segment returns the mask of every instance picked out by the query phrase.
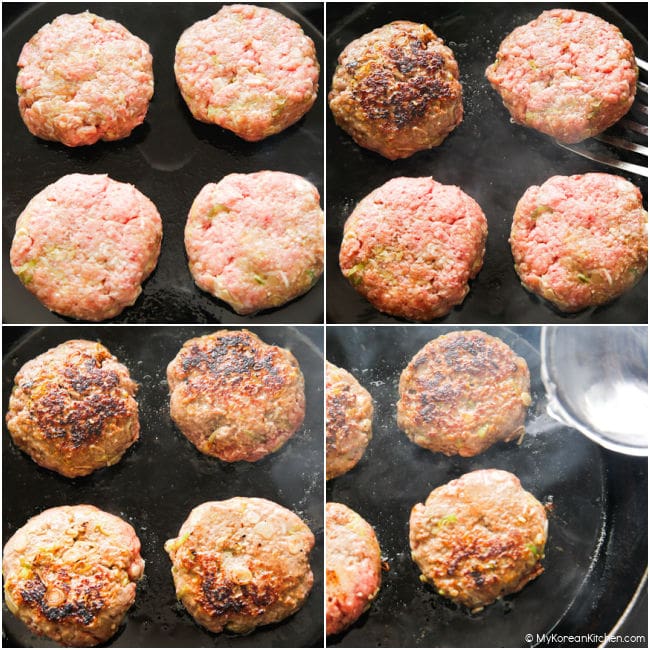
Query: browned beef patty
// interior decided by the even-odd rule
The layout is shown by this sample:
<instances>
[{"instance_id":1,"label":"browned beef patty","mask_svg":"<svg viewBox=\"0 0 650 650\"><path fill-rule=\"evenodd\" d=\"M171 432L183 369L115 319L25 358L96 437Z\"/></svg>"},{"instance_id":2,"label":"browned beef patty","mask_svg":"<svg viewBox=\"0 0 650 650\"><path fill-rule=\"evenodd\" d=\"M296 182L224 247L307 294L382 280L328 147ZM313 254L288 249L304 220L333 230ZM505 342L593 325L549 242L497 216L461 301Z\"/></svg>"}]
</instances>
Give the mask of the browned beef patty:
<instances>
[{"instance_id":1,"label":"browned beef patty","mask_svg":"<svg viewBox=\"0 0 650 650\"><path fill-rule=\"evenodd\" d=\"M497 441L507 442L523 436L527 408L531 403L529 371L526 362L502 341L481 331L454 331L438 337L427 344L414 356L400 377L397 416L398 425L413 442L428 449L448 455L474 456L484 451Z\"/></svg>"},{"instance_id":2,"label":"browned beef patty","mask_svg":"<svg viewBox=\"0 0 650 650\"><path fill-rule=\"evenodd\" d=\"M229 631L246 634L259 626L279 622L299 610L307 599L313 583L313 577L309 562L309 554L314 545L314 536L306 524L293 512L267 499L238 497L223 501L204 503L193 509L181 528L177 538L169 540L164 546L173 563L172 573L178 598L198 623L213 632Z\"/></svg>"},{"instance_id":3,"label":"browned beef patty","mask_svg":"<svg viewBox=\"0 0 650 650\"><path fill-rule=\"evenodd\" d=\"M547 535L547 520L544 508L534 496L522 488L519 479L511 473L494 469L473 471L432 491L424 504L416 504L412 510L410 521L410 544L413 558L422 573L421 580L434 586L440 594L476 612L500 597L518 591L543 572L542 562Z\"/></svg>"},{"instance_id":4,"label":"browned beef patty","mask_svg":"<svg viewBox=\"0 0 650 650\"><path fill-rule=\"evenodd\" d=\"M47 637L65 646L88 647L105 642L114 635L135 599L137 581L143 576L144 562L140 555L140 542L132 526L115 516L89 505L53 507L32 518L10 538L3 551L3 568L5 599L9 610L26 624L34 634Z\"/></svg>"},{"instance_id":5,"label":"browned beef patty","mask_svg":"<svg viewBox=\"0 0 650 650\"><path fill-rule=\"evenodd\" d=\"M360 460L372 436L372 426L373 406L371 396L349 372L328 362L326 362L326 480L342 475L354 467Z\"/></svg>"},{"instance_id":6,"label":"browned beef patty","mask_svg":"<svg viewBox=\"0 0 650 650\"><path fill-rule=\"evenodd\" d=\"M416 152L439 145L463 119L462 93L457 63L451 50L425 25L407 21L395 21L377 29L351 42L340 55L329 95L329 104L338 125L352 136L359 145L377 152L391 160L409 157Z\"/></svg>"},{"instance_id":7,"label":"browned beef patty","mask_svg":"<svg viewBox=\"0 0 650 650\"><path fill-rule=\"evenodd\" d=\"M170 401L171 417L182 432L201 452L229 462L241 460L253 462L277 450L293 436L303 422L305 410L304 379L296 359L290 351L265 343L254 334L246 330L223 330L187 341L166 370L171 396Z\"/></svg>"},{"instance_id":8,"label":"browned beef patty","mask_svg":"<svg viewBox=\"0 0 650 650\"><path fill-rule=\"evenodd\" d=\"M128 369L123 365L100 343L82 340L71 340L51 349L25 364L16 375L6 417L7 427L15 444L38 464L70 478L87 475L97 469L118 463L125 451L139 438L138 405L134 398L138 386L130 377Z\"/></svg>"}]
</instances>

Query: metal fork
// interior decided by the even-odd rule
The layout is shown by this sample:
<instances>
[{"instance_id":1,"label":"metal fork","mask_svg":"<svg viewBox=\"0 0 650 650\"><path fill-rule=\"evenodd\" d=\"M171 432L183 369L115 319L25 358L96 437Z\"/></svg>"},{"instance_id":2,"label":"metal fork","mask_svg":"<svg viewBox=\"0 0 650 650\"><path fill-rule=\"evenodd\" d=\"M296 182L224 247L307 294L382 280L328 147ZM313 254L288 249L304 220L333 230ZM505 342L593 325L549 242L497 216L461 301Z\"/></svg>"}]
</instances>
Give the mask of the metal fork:
<instances>
[{"instance_id":1,"label":"metal fork","mask_svg":"<svg viewBox=\"0 0 650 650\"><path fill-rule=\"evenodd\" d=\"M648 177L648 108L647 104L648 84L640 80L637 83L637 92L635 101L627 115L608 130L592 138L576 144L566 144L555 141L557 145L572 152L594 161L625 171ZM648 63L637 56L636 60L639 68L648 73ZM645 94L645 102L640 99L640 94ZM626 156L625 161L620 155Z\"/></svg>"}]
</instances>

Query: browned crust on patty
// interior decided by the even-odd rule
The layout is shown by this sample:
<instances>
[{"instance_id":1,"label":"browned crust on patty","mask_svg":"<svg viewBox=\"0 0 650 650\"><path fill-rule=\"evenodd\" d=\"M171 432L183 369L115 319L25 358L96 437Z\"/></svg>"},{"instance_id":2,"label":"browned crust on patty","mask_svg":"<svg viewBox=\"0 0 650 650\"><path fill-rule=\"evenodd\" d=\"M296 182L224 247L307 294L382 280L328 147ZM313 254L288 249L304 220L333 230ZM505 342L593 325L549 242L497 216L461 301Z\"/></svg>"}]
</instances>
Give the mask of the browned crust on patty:
<instances>
[{"instance_id":1,"label":"browned crust on patty","mask_svg":"<svg viewBox=\"0 0 650 650\"><path fill-rule=\"evenodd\" d=\"M326 480L342 475L354 467L360 460L372 436L372 425L373 409L372 398L366 389L347 371L327 361L326 369Z\"/></svg>"},{"instance_id":2,"label":"browned crust on patty","mask_svg":"<svg viewBox=\"0 0 650 650\"><path fill-rule=\"evenodd\" d=\"M529 371L525 360L518 356L502 341L483 332L477 330L453 332L440 336L427 344L417 353L402 373L399 386L400 399L397 404L397 424L417 445L448 455L474 456L484 451L497 441L511 441L523 435L527 407L531 404Z\"/></svg>"},{"instance_id":3,"label":"browned crust on patty","mask_svg":"<svg viewBox=\"0 0 650 650\"><path fill-rule=\"evenodd\" d=\"M143 575L144 563L140 555L140 543L133 528L117 517L88 505L54 507L31 519L13 535L5 547L3 557L3 572L5 580L5 598L10 611L20 618L35 634L46 636L59 643L71 646L92 646L107 640L114 635L127 610L134 602L137 582Z\"/></svg>"},{"instance_id":4,"label":"browned crust on patty","mask_svg":"<svg viewBox=\"0 0 650 650\"><path fill-rule=\"evenodd\" d=\"M229 462L240 460L253 462L278 449L297 431L303 421L305 407L304 380L297 361L288 350L267 344L247 330L222 330L209 335L188 340L168 367L167 374L171 396L170 405L172 418L181 431L201 452Z\"/></svg>"},{"instance_id":5,"label":"browned crust on patty","mask_svg":"<svg viewBox=\"0 0 650 650\"><path fill-rule=\"evenodd\" d=\"M395 21L363 36L349 44L340 55L329 96L330 107L338 125L350 134L359 145L373 150L390 159L408 157L417 151L439 145L462 120L462 92L458 77L458 66L451 52L427 25L404 21Z\"/></svg>"},{"instance_id":6,"label":"browned crust on patty","mask_svg":"<svg viewBox=\"0 0 650 650\"><path fill-rule=\"evenodd\" d=\"M194 509L182 526L177 537L164 544L173 565L172 572L178 598L198 623L213 632L220 632L224 629L239 633L247 633L259 626L277 622L296 612L304 603L314 582L309 563L309 554L314 545L314 537L306 524L294 513L271 501L258 498L237 497L224 501L204 503Z\"/></svg>"},{"instance_id":7,"label":"browned crust on patty","mask_svg":"<svg viewBox=\"0 0 650 650\"><path fill-rule=\"evenodd\" d=\"M512 474L501 470L489 469L471 472L432 491L424 504L415 504L410 517L410 544L413 558L422 573L421 581L433 584L440 594L476 612L500 597L518 591L544 571L541 561L547 537L547 520L544 508L534 496L523 489L518 478Z\"/></svg>"},{"instance_id":8,"label":"browned crust on patty","mask_svg":"<svg viewBox=\"0 0 650 650\"><path fill-rule=\"evenodd\" d=\"M138 386L130 377L128 370L100 343L81 340L71 340L48 351L25 364L16 376L6 419L8 429L16 445L40 465L68 477L84 476L99 468L117 463L123 454L139 437L138 405L134 398Z\"/></svg>"}]
</instances>

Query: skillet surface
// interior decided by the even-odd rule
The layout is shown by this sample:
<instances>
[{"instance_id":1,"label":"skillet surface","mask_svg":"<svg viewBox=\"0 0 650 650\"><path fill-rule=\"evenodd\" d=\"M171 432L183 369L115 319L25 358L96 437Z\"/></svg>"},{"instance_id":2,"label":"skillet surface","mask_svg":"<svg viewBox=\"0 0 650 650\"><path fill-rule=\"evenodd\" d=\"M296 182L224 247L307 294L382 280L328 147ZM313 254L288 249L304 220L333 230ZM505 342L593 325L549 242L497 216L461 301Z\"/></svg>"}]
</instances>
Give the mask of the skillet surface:
<instances>
[{"instance_id":1,"label":"skillet surface","mask_svg":"<svg viewBox=\"0 0 650 650\"><path fill-rule=\"evenodd\" d=\"M327 329L327 360L350 371L371 394L374 402L373 437L362 460L351 472L327 482L327 500L348 504L375 527L382 553L390 568L383 576L383 584L374 605L347 632L327 639L330 647L507 647L564 645L551 639L540 642L535 635L553 631L560 634L607 633L614 627L642 578L647 562L647 460L609 453L575 431L559 424L546 414L546 398L540 375L539 328L480 327L509 345L529 363L533 401L528 414L523 443L497 444L475 458L445 457L414 445L397 427L395 411L400 373L419 349L430 340L456 327L337 327ZM551 504L544 573L517 594L512 594L472 616L418 581L419 571L409 556L408 525L411 508L439 486L467 472L484 468L500 468L518 475L524 487L545 504ZM579 645L598 645L594 640ZM534 635L531 643L525 634Z\"/></svg>"},{"instance_id":2,"label":"skillet surface","mask_svg":"<svg viewBox=\"0 0 650 650\"><path fill-rule=\"evenodd\" d=\"M175 44L183 31L196 21L216 13L221 3L84 3L46 3L36 4L4 28L3 39L3 320L9 323L53 323L76 322L48 311L21 284L10 268L8 255L18 215L37 192L67 173L107 173L116 180L132 183L155 203L163 220L163 243L158 265L143 287L143 292L134 305L109 322L128 323L319 323L323 321L323 284L322 279L310 292L280 308L247 317L236 315L229 307L196 287L189 272L183 241L183 232L189 208L198 191L206 184L233 172L248 173L265 169L285 171L303 176L323 192L323 82L321 77L319 96L312 110L296 124L281 133L257 143L247 143L223 128L194 121L177 88L173 70ZM23 44L42 26L62 13L77 13L86 9L119 22L148 43L152 51L155 91L145 122L124 140L74 148L34 138L27 130L19 115L15 91L16 63ZM322 3L277 4L264 3L298 22L314 41L319 61L323 63L323 36L295 7L322 15Z\"/></svg>"},{"instance_id":3,"label":"skillet surface","mask_svg":"<svg viewBox=\"0 0 650 650\"><path fill-rule=\"evenodd\" d=\"M327 73L325 82L329 91L338 55L350 41L397 18L426 23L454 52L459 65L465 113L462 124L451 133L440 147L394 162L356 145L336 124L327 108L327 320L331 323L400 323L398 319L378 312L350 286L341 273L337 261L344 223L360 199L395 176L432 176L443 184L458 185L478 202L488 219L488 236L484 267L473 282L464 303L438 322L449 323L647 323L647 274L630 292L606 306L570 315L563 314L522 288L515 273L508 239L515 205L528 186L540 184L553 175L616 171L559 148L549 137L509 122L509 114L483 74L492 61L503 38L516 26L527 23L545 10L558 5L533 3L329 3L327 13ZM596 14L618 26L633 45L637 56L647 59L647 31L643 35L608 4L561 4ZM619 173L641 188L647 208L647 180L640 176Z\"/></svg>"},{"instance_id":4,"label":"skillet surface","mask_svg":"<svg viewBox=\"0 0 650 650\"><path fill-rule=\"evenodd\" d=\"M251 329L266 342L289 348L298 360L305 379L307 403L304 425L280 451L254 463L226 463L200 454L171 422L165 368L188 338L216 331L214 327L76 327L30 329L20 340L12 340L16 328L4 328L6 346L3 364L3 410L5 414L14 376L25 362L50 348L74 337L100 341L127 366L138 385L141 437L117 465L95 472L87 477L71 480L38 466L12 444L5 425L3 436L3 543L31 517L50 507L68 504L90 503L126 519L133 525L141 541L146 577L139 583L136 601L117 635L107 644L113 647L280 647L323 646L322 518L323 480L322 461L323 433L322 327L260 327ZM206 501L227 499L237 495L266 497L298 513L315 534L317 541L310 559L316 582L304 607L291 618L243 637L227 633L214 635L199 627L176 600L169 559L163 548L164 541L175 536L192 508ZM3 606L3 646L57 647L51 642L35 637Z\"/></svg>"}]
</instances>

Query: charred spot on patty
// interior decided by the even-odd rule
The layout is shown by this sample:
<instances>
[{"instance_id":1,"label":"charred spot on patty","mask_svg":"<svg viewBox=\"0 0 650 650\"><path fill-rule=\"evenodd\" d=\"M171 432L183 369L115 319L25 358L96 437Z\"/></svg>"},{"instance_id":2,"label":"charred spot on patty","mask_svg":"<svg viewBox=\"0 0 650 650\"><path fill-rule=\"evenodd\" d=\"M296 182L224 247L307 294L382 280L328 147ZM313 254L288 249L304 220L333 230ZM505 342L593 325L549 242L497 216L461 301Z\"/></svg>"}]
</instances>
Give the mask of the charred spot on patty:
<instances>
[{"instance_id":1,"label":"charred spot on patty","mask_svg":"<svg viewBox=\"0 0 650 650\"><path fill-rule=\"evenodd\" d=\"M99 350L92 356L85 356L81 366L68 363L63 370L63 374L69 384L74 391L82 395L94 389L110 390L119 384L118 374L111 370L107 370L102 367L105 360L111 357L107 350Z\"/></svg>"},{"instance_id":2,"label":"charred spot on patty","mask_svg":"<svg viewBox=\"0 0 650 650\"><path fill-rule=\"evenodd\" d=\"M485 581L484 574L479 571L471 571L470 574L476 585L479 587L483 585Z\"/></svg>"},{"instance_id":3,"label":"charred spot on patty","mask_svg":"<svg viewBox=\"0 0 650 650\"><path fill-rule=\"evenodd\" d=\"M444 64L443 58L437 53L432 53L427 50L427 45L432 39L432 33L425 33L419 38L411 36L409 38L408 48L401 44L397 44L388 48L388 56L390 60L400 73L405 74L411 73L415 69L421 69L429 73L434 74L443 68Z\"/></svg>"},{"instance_id":4,"label":"charred spot on patty","mask_svg":"<svg viewBox=\"0 0 650 650\"><path fill-rule=\"evenodd\" d=\"M463 372L471 374L491 374L500 368L497 360L498 352L482 338L478 337L461 335L451 339L445 339L441 345L446 363L454 372Z\"/></svg>"},{"instance_id":5,"label":"charred spot on patty","mask_svg":"<svg viewBox=\"0 0 650 650\"><path fill-rule=\"evenodd\" d=\"M225 579L221 576L212 573L202 580L202 592L204 599L204 606L212 615L221 616L236 613L244 613L255 616L263 614L266 608L276 600L277 596L269 585L259 586L255 583L241 584Z\"/></svg>"},{"instance_id":6,"label":"charred spot on patty","mask_svg":"<svg viewBox=\"0 0 650 650\"><path fill-rule=\"evenodd\" d=\"M344 386L339 390L328 395L327 406L327 447L335 446L337 433L345 433L350 427L347 419L346 410L356 405L356 397L351 391L349 386Z\"/></svg>"},{"instance_id":7,"label":"charred spot on patty","mask_svg":"<svg viewBox=\"0 0 650 650\"><path fill-rule=\"evenodd\" d=\"M408 34L409 45L397 42L387 49L387 59L380 63L359 61L347 68L355 80L351 87L352 97L362 108L367 118L373 120L389 120L386 126L399 129L424 117L432 103L454 99L459 95L451 85L444 71L445 61L440 53L428 50L426 43L432 40L432 35L423 41Z\"/></svg>"},{"instance_id":8,"label":"charred spot on patty","mask_svg":"<svg viewBox=\"0 0 650 650\"><path fill-rule=\"evenodd\" d=\"M423 505L416 506L412 511L410 522L410 543L414 561L418 564L425 580L433 583L439 594L473 610L490 604L503 595L517 592L544 570L536 556L532 556L530 538L543 549L547 535L547 522L543 506L524 490L516 477L500 470L477 470L433 490ZM452 506L459 515L452 526L432 526L431 521L438 518L440 512L448 512Z\"/></svg>"},{"instance_id":9,"label":"charred spot on patty","mask_svg":"<svg viewBox=\"0 0 650 650\"><path fill-rule=\"evenodd\" d=\"M127 449L139 438L138 405L134 398L138 385L130 378L128 370L99 343L83 340L70 340L47 351L26 363L16 376L6 420L8 429L16 445L40 465L70 478L86 475L97 469L116 463Z\"/></svg>"},{"instance_id":10,"label":"charred spot on patty","mask_svg":"<svg viewBox=\"0 0 650 650\"><path fill-rule=\"evenodd\" d=\"M327 361L326 371L326 476L328 480L349 471L359 462L372 436L373 405L371 396L352 374Z\"/></svg>"},{"instance_id":11,"label":"charred spot on patty","mask_svg":"<svg viewBox=\"0 0 650 650\"><path fill-rule=\"evenodd\" d=\"M309 566L308 555L314 543L313 534L297 515L272 502L262 499L236 497L225 501L204 503L196 507L180 529L178 538L170 540L164 546L172 561L172 572L177 596L197 622L213 632L221 632L224 628L239 633L246 633L259 626L277 622L292 614L302 605L313 584L313 576Z\"/></svg>"},{"instance_id":12,"label":"charred spot on patty","mask_svg":"<svg viewBox=\"0 0 650 650\"><path fill-rule=\"evenodd\" d=\"M253 462L278 449L296 432L304 417L304 380L297 361L288 350L267 344L249 331L229 331L223 330L188 341L168 366L167 373L171 391L171 416L183 433L201 452L227 461L242 460Z\"/></svg>"},{"instance_id":13,"label":"charred spot on patty","mask_svg":"<svg viewBox=\"0 0 650 650\"><path fill-rule=\"evenodd\" d=\"M95 392L86 395L80 400L71 401L69 391L58 387L52 387L39 399L34 401L31 411L44 435L48 439L60 438L65 439L64 444L76 448L90 444L102 435L111 420L129 415L124 399L115 396L111 393Z\"/></svg>"},{"instance_id":14,"label":"charred spot on patty","mask_svg":"<svg viewBox=\"0 0 650 650\"><path fill-rule=\"evenodd\" d=\"M65 595L65 604L57 606L49 605L47 601L47 588L38 574L33 579L26 581L24 587L20 589L20 595L24 603L38 610L43 617L51 622L57 623L65 619L71 619L84 625L90 625L104 606L100 587L87 579L83 579L79 587L72 589L69 583L70 577L65 569L59 569L56 584L56 588L62 591Z\"/></svg>"},{"instance_id":15,"label":"charred spot on patty","mask_svg":"<svg viewBox=\"0 0 650 650\"><path fill-rule=\"evenodd\" d=\"M407 21L394 21L370 32L349 43L340 55L328 98L336 123L360 145L391 159L405 158L417 152L440 145L451 131L463 120L462 91L459 79L458 66L452 51L426 25Z\"/></svg>"},{"instance_id":16,"label":"charred spot on patty","mask_svg":"<svg viewBox=\"0 0 650 650\"><path fill-rule=\"evenodd\" d=\"M203 341L194 343L184 350L182 365L183 371L188 374L192 371L207 372L217 382L230 385L235 384L245 384L254 377L269 388L280 388L286 383L276 367L276 351L272 349L260 349L259 342L251 338L251 335L245 332L229 332L221 336L213 338L207 347Z\"/></svg>"}]
</instances>

